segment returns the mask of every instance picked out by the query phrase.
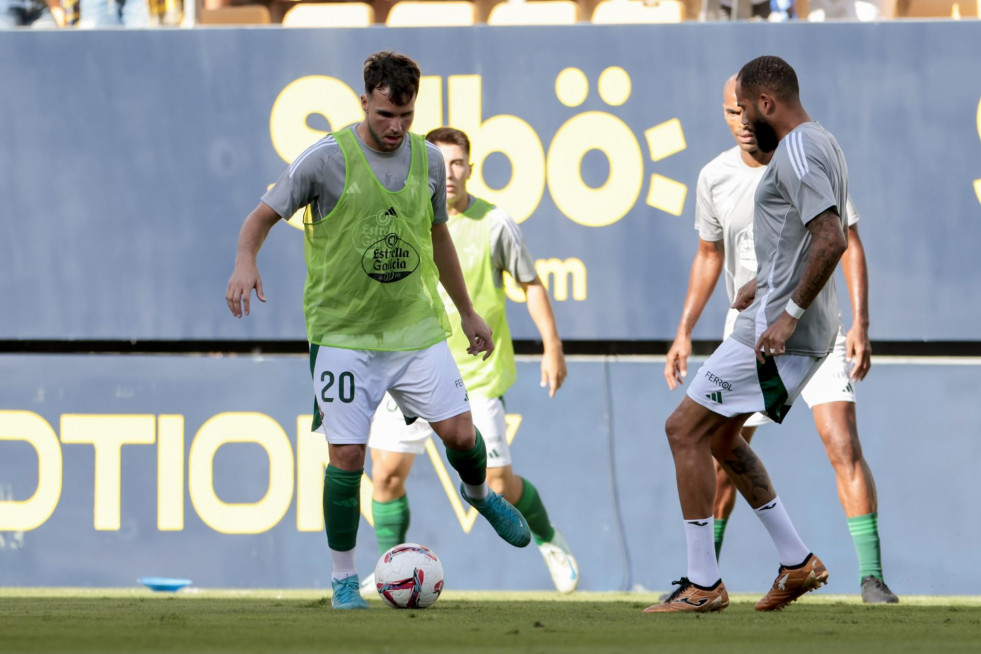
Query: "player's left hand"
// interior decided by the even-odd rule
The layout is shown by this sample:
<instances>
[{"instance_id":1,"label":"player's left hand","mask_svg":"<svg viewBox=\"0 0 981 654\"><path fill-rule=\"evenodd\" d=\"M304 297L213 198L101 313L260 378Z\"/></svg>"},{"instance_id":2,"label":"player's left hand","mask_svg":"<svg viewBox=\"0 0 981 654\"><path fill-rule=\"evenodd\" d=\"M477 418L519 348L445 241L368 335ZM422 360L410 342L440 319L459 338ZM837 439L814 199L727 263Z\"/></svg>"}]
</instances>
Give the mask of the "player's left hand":
<instances>
[{"instance_id":1,"label":"player's left hand","mask_svg":"<svg viewBox=\"0 0 981 654\"><path fill-rule=\"evenodd\" d=\"M738 289L736 296L731 306L731 308L741 312L751 306L755 298L756 288L756 278L755 277Z\"/></svg>"},{"instance_id":2,"label":"player's left hand","mask_svg":"<svg viewBox=\"0 0 981 654\"><path fill-rule=\"evenodd\" d=\"M556 393L562 385L567 375L567 368L564 355L561 349L546 351L543 355L541 366L541 387L548 387L550 398L555 396Z\"/></svg>"},{"instance_id":3,"label":"player's left hand","mask_svg":"<svg viewBox=\"0 0 981 654\"><path fill-rule=\"evenodd\" d=\"M467 350L468 354L475 356L482 352L485 353L481 360L487 360L493 351L494 345L492 338L492 331L483 319L477 313L473 312L466 315L461 314L461 326L470 344Z\"/></svg>"},{"instance_id":4,"label":"player's left hand","mask_svg":"<svg viewBox=\"0 0 981 654\"><path fill-rule=\"evenodd\" d=\"M857 324L853 324L846 336L846 361L854 364L849 377L856 382L865 378L869 371L871 364L871 347L868 335L867 329Z\"/></svg>"},{"instance_id":5,"label":"player's left hand","mask_svg":"<svg viewBox=\"0 0 981 654\"><path fill-rule=\"evenodd\" d=\"M797 328L797 320L784 311L761 335L755 346L756 358L760 363L764 363L764 356L774 356L784 354L786 342Z\"/></svg>"}]
</instances>

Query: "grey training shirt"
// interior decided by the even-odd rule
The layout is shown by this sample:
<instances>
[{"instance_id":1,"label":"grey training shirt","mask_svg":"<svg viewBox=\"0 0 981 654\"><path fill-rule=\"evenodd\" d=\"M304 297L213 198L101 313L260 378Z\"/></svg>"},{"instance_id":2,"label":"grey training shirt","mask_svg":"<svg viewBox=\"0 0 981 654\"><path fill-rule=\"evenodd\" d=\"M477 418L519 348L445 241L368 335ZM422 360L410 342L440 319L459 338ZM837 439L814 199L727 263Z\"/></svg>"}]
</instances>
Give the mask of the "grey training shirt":
<instances>
[{"instance_id":1,"label":"grey training shirt","mask_svg":"<svg viewBox=\"0 0 981 654\"><path fill-rule=\"evenodd\" d=\"M740 146L734 146L719 155L703 167L698 177L695 213L695 228L702 240L710 242L723 242L726 291L730 302L734 301L737 290L757 276L757 263L754 242L755 191L765 171L765 166L750 167L742 159ZM849 227L856 224L861 216L849 197L846 204Z\"/></svg>"},{"instance_id":2,"label":"grey training shirt","mask_svg":"<svg viewBox=\"0 0 981 654\"><path fill-rule=\"evenodd\" d=\"M333 135L329 134L308 148L282 173L274 186L260 198L281 217L287 220L299 209L309 204L315 221L323 219L337 204L345 186L345 160L339 145ZM372 171L381 184L390 191L398 191L404 187L411 164L411 140L407 134L401 145L393 152L382 152L370 148L353 128L354 134ZM443 156L436 146L427 142L429 186L434 215L434 225L447 222L445 167Z\"/></svg>"},{"instance_id":3,"label":"grey training shirt","mask_svg":"<svg viewBox=\"0 0 981 654\"><path fill-rule=\"evenodd\" d=\"M811 238L806 224L828 209L834 209L840 217L843 232L848 222L846 203L848 194L847 167L843 153L833 135L817 123L807 122L798 126L781 140L757 188L755 197L754 238L758 264L756 296L753 304L738 315L732 337L753 349L761 335L782 313L802 277ZM786 353L820 357L830 353L839 325L839 309L834 279L831 277L805 312L786 344Z\"/></svg>"}]
</instances>

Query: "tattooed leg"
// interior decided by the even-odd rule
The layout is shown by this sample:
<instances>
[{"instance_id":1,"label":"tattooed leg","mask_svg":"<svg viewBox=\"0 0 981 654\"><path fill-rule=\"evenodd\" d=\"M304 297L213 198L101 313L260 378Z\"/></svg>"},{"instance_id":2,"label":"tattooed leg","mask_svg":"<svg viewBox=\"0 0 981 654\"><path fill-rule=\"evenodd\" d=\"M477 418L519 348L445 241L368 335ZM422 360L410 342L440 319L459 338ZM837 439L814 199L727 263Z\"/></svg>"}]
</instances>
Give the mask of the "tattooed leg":
<instances>
[{"instance_id":1,"label":"tattooed leg","mask_svg":"<svg viewBox=\"0 0 981 654\"><path fill-rule=\"evenodd\" d=\"M713 453L737 489L747 501L754 510L774 499L776 493L763 463L742 437L737 434L730 447L726 448L719 445L713 447Z\"/></svg>"}]
</instances>

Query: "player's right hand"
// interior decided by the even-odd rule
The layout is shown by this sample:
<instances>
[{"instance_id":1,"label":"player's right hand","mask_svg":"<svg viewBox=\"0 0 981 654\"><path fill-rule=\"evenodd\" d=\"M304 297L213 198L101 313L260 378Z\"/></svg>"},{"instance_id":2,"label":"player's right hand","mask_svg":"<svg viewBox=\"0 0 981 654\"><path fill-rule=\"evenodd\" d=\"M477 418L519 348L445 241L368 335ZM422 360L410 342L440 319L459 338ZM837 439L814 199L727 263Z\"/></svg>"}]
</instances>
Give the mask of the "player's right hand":
<instances>
[{"instance_id":1,"label":"player's right hand","mask_svg":"<svg viewBox=\"0 0 981 654\"><path fill-rule=\"evenodd\" d=\"M226 302L232 314L237 318L241 318L243 314L249 316L251 293L255 288L257 298L262 302L266 301L262 287L262 282L256 266L236 266L226 288Z\"/></svg>"},{"instance_id":2,"label":"player's right hand","mask_svg":"<svg viewBox=\"0 0 981 654\"><path fill-rule=\"evenodd\" d=\"M669 390L673 390L684 383L684 379L687 375L687 360L691 352L691 342L689 338L679 336L674 341L668 353L665 367L664 374Z\"/></svg>"},{"instance_id":3,"label":"player's right hand","mask_svg":"<svg viewBox=\"0 0 981 654\"><path fill-rule=\"evenodd\" d=\"M467 350L468 354L475 356L483 352L485 353L481 360L487 360L493 351L494 345L492 338L492 330L480 316L474 312L467 315L461 315L461 327L470 344Z\"/></svg>"}]
</instances>

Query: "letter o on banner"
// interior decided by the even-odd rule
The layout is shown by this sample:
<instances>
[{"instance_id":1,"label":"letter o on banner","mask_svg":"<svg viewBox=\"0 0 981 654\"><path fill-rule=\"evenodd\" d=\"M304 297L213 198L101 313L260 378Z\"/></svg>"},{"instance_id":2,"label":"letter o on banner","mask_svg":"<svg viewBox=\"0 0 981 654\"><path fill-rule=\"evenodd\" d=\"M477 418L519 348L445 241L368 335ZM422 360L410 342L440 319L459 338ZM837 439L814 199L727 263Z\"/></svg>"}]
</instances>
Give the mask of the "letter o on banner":
<instances>
[{"instance_id":1,"label":"letter o on banner","mask_svg":"<svg viewBox=\"0 0 981 654\"><path fill-rule=\"evenodd\" d=\"M574 117L560 127L551 144L547 158L547 175L549 191L556 205L568 218L581 225L592 227L601 227L618 222L634 205L642 190L644 160L636 137L626 124L614 115L602 112L585 112ZM591 188L582 180L581 167L583 157L591 150L599 150L607 157L610 169L609 177L600 188Z\"/></svg>"},{"instance_id":2,"label":"letter o on banner","mask_svg":"<svg viewBox=\"0 0 981 654\"><path fill-rule=\"evenodd\" d=\"M27 411L0 411L0 441L25 441L35 449L38 460L38 485L32 496L26 500L0 500L0 531L29 531L41 526L53 513L59 501L62 487L63 459L59 440L54 430L48 422L38 414Z\"/></svg>"},{"instance_id":3,"label":"letter o on banner","mask_svg":"<svg viewBox=\"0 0 981 654\"><path fill-rule=\"evenodd\" d=\"M310 115L319 114L325 118L331 131L336 131L361 120L363 114L359 95L343 82L333 77L316 75L299 78L289 84L280 92L273 105L270 116L270 131L273 146L279 156L287 163L291 163L305 150L326 135L325 131L310 127L307 121Z\"/></svg>"},{"instance_id":4,"label":"letter o on banner","mask_svg":"<svg viewBox=\"0 0 981 654\"><path fill-rule=\"evenodd\" d=\"M266 532L280 522L291 504L294 487L293 467L294 459L290 440L279 424L270 417L260 413L222 413L211 418L198 431L191 446L188 465L188 478L190 498L199 517L215 531L232 534L253 534ZM221 500L214 491L213 460L219 448L229 443L254 443L263 448L269 459L269 485L265 496L256 503L227 503Z\"/></svg>"}]
</instances>

